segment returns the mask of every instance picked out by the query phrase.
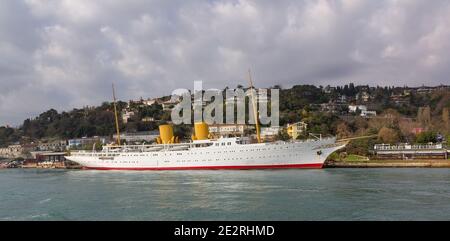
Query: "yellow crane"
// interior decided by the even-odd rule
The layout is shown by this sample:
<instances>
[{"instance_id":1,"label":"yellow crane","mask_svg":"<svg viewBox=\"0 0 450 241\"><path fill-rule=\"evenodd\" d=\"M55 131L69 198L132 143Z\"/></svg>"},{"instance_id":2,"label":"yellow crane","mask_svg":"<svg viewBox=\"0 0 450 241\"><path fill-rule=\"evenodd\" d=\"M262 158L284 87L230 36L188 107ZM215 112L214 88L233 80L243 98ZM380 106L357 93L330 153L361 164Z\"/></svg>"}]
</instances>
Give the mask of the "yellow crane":
<instances>
[{"instance_id":1,"label":"yellow crane","mask_svg":"<svg viewBox=\"0 0 450 241\"><path fill-rule=\"evenodd\" d=\"M119 123L117 110L116 97L114 83L112 84L113 98L114 111L115 117L115 123L117 135L117 143L120 147L121 145L120 134Z\"/></svg>"},{"instance_id":2,"label":"yellow crane","mask_svg":"<svg viewBox=\"0 0 450 241\"><path fill-rule=\"evenodd\" d=\"M257 139L258 143L261 143L260 130L259 126L257 104L256 105L253 89L254 89L253 84L253 82L251 74L251 70L249 68L248 73L248 74L250 85L251 94L252 100L253 112L255 120L256 127Z\"/></svg>"}]
</instances>

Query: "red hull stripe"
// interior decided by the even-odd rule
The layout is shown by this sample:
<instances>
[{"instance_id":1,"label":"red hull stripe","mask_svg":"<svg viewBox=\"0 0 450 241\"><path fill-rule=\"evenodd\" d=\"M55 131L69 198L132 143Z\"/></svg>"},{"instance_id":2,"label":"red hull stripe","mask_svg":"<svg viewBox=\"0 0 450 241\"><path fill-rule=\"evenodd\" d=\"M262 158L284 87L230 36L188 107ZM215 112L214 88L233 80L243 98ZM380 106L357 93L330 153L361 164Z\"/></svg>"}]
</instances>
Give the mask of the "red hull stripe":
<instances>
[{"instance_id":1,"label":"red hull stripe","mask_svg":"<svg viewBox=\"0 0 450 241\"><path fill-rule=\"evenodd\" d=\"M137 171L144 170L197 170L220 170L231 169L238 170L261 169L318 169L322 168L323 164L288 164L286 165L266 165L244 166L209 166L187 167L172 167L150 168L125 168L103 167L85 167L86 169L101 170L133 170Z\"/></svg>"}]
</instances>

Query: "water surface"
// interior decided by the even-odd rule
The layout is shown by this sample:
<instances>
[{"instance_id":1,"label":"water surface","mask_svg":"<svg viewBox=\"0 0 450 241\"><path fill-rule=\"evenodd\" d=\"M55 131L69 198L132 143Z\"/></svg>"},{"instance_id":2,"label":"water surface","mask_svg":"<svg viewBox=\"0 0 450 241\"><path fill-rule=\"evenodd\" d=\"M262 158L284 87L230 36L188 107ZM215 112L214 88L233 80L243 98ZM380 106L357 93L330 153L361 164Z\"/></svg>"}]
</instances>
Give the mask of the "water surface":
<instances>
[{"instance_id":1,"label":"water surface","mask_svg":"<svg viewBox=\"0 0 450 241\"><path fill-rule=\"evenodd\" d=\"M450 220L450 169L334 169L312 170L216 171L162 171L138 172L104 171L0 169L0 220Z\"/></svg>"}]
</instances>

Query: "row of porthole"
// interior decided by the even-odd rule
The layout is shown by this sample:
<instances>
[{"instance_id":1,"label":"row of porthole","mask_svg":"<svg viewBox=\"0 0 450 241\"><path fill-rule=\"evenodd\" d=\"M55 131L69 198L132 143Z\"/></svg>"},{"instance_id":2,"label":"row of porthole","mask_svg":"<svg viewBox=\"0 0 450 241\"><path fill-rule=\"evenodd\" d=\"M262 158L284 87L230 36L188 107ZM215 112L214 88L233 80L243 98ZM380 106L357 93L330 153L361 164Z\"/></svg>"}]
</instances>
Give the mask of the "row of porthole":
<instances>
[{"instance_id":1,"label":"row of porthole","mask_svg":"<svg viewBox=\"0 0 450 241\"><path fill-rule=\"evenodd\" d=\"M120 162L116 161L110 161L112 162L108 161L104 161L100 160L101 161L93 161L97 163L97 162L109 164L109 163L113 164L114 162L114 164L121 163L131 163L135 164L139 162L137 161L118 161Z\"/></svg>"},{"instance_id":2,"label":"row of porthole","mask_svg":"<svg viewBox=\"0 0 450 241\"><path fill-rule=\"evenodd\" d=\"M292 154L292 155L271 156L261 157L256 157L238 158L234 158L228 159L230 158L224 159L216 159L215 161L219 161L236 160L241 160L246 159L248 160L254 158L264 159L265 158L282 158L296 156ZM190 160L177 160L177 162L193 162ZM200 160L203 162L208 161L212 161L214 160L209 159L207 160ZM195 162L198 162L198 160L195 160ZM170 161L166 161L164 162L168 162Z\"/></svg>"},{"instance_id":3,"label":"row of porthole","mask_svg":"<svg viewBox=\"0 0 450 241\"><path fill-rule=\"evenodd\" d=\"M259 151L263 151L268 150L266 149L250 149L248 150L240 150L240 152ZM192 155L201 155L204 153L202 152L198 153L192 153ZM225 151L223 153L234 153L237 151ZM130 157L130 156L132 157L133 155L121 155L123 156ZM218 152L216 153L212 153L215 154L220 154L223 152ZM177 155L183 155L183 153L177 153ZM159 154L153 154L153 156L159 156ZM148 157L150 155L140 155L141 156L146 156ZM205 154L210 154L210 152L206 152ZM187 155L191 155L191 153L186 153ZM167 156L166 152L165 154L164 152L164 156ZM170 153L169 156L172 156L172 153ZM134 155L134 156L138 157L139 155ZM270 151L272 149L268 149ZM285 148L288 149L288 147ZM276 150L276 148L273 149Z\"/></svg>"},{"instance_id":4,"label":"row of porthole","mask_svg":"<svg viewBox=\"0 0 450 241\"><path fill-rule=\"evenodd\" d=\"M98 157L103 156L107 157L114 156L119 156L119 154L109 155L105 154L101 154L93 155L89 154L85 155L86 154L82 154L79 156L93 156ZM244 150L240 150L240 152L247 151L264 151L268 150L270 151L273 149L267 149L263 148L265 149L254 149ZM124 156L150 156L148 155L121 155ZM292 146L290 147L284 147L287 149L292 148L296 148ZM200 154L204 154L201 152L199 153L193 153L193 155ZM159 154L153 154L153 156L159 156ZM229 152L224 150L224 153L228 153ZM281 147L278 149L282 150L283 148ZM275 148L272 150L276 150L278 148ZM228 151L234 153L235 151ZM222 153L220 152L219 152L217 153ZM189 153L188 153L186 154L191 154ZM208 153L207 153L205 154L210 154ZM170 153L169 155L171 155ZM178 155L180 155L179 153Z\"/></svg>"},{"instance_id":5,"label":"row of porthole","mask_svg":"<svg viewBox=\"0 0 450 241\"><path fill-rule=\"evenodd\" d=\"M221 152L217 152L219 153L213 153L216 154L221 154ZM199 153L200 155L204 153L202 153ZM206 154L211 154L209 153L205 153ZM179 155L183 155L181 154L176 154ZM172 156L171 153L170 156ZM167 156L166 154L165 156ZM197 155L198 155L198 154L197 153Z\"/></svg>"},{"instance_id":6,"label":"row of porthole","mask_svg":"<svg viewBox=\"0 0 450 241\"><path fill-rule=\"evenodd\" d=\"M240 150L240 152L242 152L247 151L245 152L252 151L270 151L273 149L249 149L247 150ZM224 151L224 153L229 153L227 152L234 153L237 151ZM201 152L199 153L192 153L192 154L193 155L204 154ZM138 155L121 155L124 156L128 156L126 157L133 156L140 156ZM293 148L295 147L285 147L286 149ZM177 153L177 155L183 155L183 153ZM159 156L159 154L153 154L153 156ZM223 152L218 152L214 154L220 154ZM150 156L148 155L139 155L142 156ZM189 153L185 153L189 155L190 155L191 153L187 152ZM204 153L207 154L211 154L208 152ZM165 156L168 156L166 155L168 154L164 153ZM281 150L284 148L278 148ZM276 148L275 148L272 150L276 150ZM172 153L171 153L168 155L172 155Z\"/></svg>"}]
</instances>

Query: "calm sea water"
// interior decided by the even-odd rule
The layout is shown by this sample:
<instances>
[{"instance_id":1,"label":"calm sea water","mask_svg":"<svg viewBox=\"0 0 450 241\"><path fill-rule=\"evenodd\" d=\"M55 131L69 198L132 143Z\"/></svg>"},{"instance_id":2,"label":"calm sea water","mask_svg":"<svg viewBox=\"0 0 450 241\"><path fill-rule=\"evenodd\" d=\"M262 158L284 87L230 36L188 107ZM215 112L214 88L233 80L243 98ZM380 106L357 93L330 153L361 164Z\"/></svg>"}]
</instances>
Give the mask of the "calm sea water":
<instances>
[{"instance_id":1,"label":"calm sea water","mask_svg":"<svg viewBox=\"0 0 450 241\"><path fill-rule=\"evenodd\" d=\"M299 170L233 171L179 171L143 172L36 170L9 169L0 171L0 220L450 220L450 169L345 169Z\"/></svg>"}]
</instances>

